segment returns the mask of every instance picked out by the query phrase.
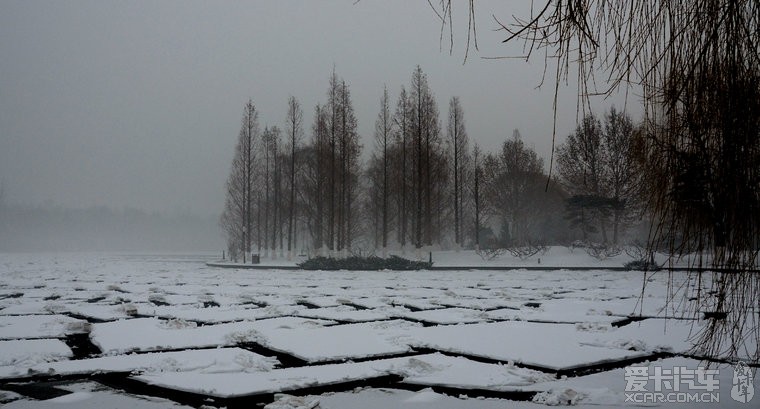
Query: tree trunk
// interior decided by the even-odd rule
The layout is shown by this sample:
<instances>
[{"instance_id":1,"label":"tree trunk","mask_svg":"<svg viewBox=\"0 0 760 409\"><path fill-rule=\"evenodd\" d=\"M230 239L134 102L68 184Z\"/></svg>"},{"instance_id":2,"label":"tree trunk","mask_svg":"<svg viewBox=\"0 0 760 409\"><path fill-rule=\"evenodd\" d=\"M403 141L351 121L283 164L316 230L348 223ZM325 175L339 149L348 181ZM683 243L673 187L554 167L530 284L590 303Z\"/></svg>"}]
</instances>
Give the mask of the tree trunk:
<instances>
[{"instance_id":1,"label":"tree trunk","mask_svg":"<svg viewBox=\"0 0 760 409\"><path fill-rule=\"evenodd\" d=\"M288 235L287 252L288 250L288 260L292 260L294 230L295 208L295 138L295 134L291 139L292 144L291 151L291 181L289 214Z\"/></svg>"}]
</instances>

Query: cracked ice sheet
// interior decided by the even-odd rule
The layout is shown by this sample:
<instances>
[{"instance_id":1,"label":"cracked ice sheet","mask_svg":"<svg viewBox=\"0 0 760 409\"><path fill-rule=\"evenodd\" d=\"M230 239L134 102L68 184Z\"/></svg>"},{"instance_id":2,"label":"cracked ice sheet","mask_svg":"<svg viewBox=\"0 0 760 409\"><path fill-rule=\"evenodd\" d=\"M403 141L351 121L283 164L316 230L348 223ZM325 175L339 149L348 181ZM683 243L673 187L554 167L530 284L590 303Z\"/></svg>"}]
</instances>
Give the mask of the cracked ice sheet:
<instances>
[{"instance_id":1,"label":"cracked ice sheet","mask_svg":"<svg viewBox=\"0 0 760 409\"><path fill-rule=\"evenodd\" d=\"M317 396L298 396L282 395L279 400L267 405L265 409L317 408L324 409L385 409L389 408L410 409L496 409L513 408L515 404L522 403L500 399L475 399L459 398L437 393L429 389L425 389L417 392L384 388L365 388L348 392L330 393ZM544 406L532 405L533 408L545 408Z\"/></svg>"},{"instance_id":2,"label":"cracked ice sheet","mask_svg":"<svg viewBox=\"0 0 760 409\"><path fill-rule=\"evenodd\" d=\"M361 322L385 320L395 317L401 316L409 310L402 307L388 307L376 309L358 310L352 307L345 305L340 305L342 306L313 309L302 308L298 313L299 316L349 322Z\"/></svg>"},{"instance_id":3,"label":"cracked ice sheet","mask_svg":"<svg viewBox=\"0 0 760 409\"><path fill-rule=\"evenodd\" d=\"M57 388L68 390L70 394L42 401L23 398L4 404L3 409L26 409L30 408L41 409L47 408L56 409L106 408L154 409L179 408L191 408L169 400L154 397L125 394L121 391L115 390L94 382L61 385Z\"/></svg>"},{"instance_id":4,"label":"cracked ice sheet","mask_svg":"<svg viewBox=\"0 0 760 409\"><path fill-rule=\"evenodd\" d=\"M62 338L69 334L78 333L83 333L88 331L90 324L85 321L62 315L30 315L28 316L0 316L0 340L23 339L48 338Z\"/></svg>"},{"instance_id":5,"label":"cracked ice sheet","mask_svg":"<svg viewBox=\"0 0 760 409\"><path fill-rule=\"evenodd\" d=\"M575 337L578 341L586 345L624 349L632 349L640 351L661 352L687 353L692 345L690 338L698 332L704 322L674 320L648 319L640 322L635 322L619 328L609 328L605 331L589 331Z\"/></svg>"},{"instance_id":6,"label":"cracked ice sheet","mask_svg":"<svg viewBox=\"0 0 760 409\"><path fill-rule=\"evenodd\" d=\"M391 359L356 363L349 363L277 369L267 372L223 374L177 373L166 373L143 374L132 378L150 385L213 396L220 398L228 398L290 391L308 387L321 386L379 377L391 374L391 369L396 366L404 365L408 361L404 358Z\"/></svg>"},{"instance_id":7,"label":"cracked ice sheet","mask_svg":"<svg viewBox=\"0 0 760 409\"><path fill-rule=\"evenodd\" d=\"M71 305L68 311L79 316L80 316L102 321L116 321L114 320L133 318L131 312L137 311L135 304L125 303L116 305L87 304Z\"/></svg>"},{"instance_id":8,"label":"cracked ice sheet","mask_svg":"<svg viewBox=\"0 0 760 409\"><path fill-rule=\"evenodd\" d=\"M556 398L564 394L564 396L575 395L574 404L580 406L608 407L625 406L635 407L643 404L625 403L625 390L626 386L625 367L612 370L579 377L573 377L545 382L540 382L520 388L521 390L544 392L544 397L537 396L533 401L540 401L545 399L547 404L556 403ZM733 378L733 366L724 364L714 364L708 369L718 369L720 374L715 378L719 380L720 408L747 408L746 404L739 403L730 398ZM706 367L706 363L696 360L679 357L675 357L637 364L631 366L648 366L648 374L654 374L654 367L660 367L672 374L673 367L684 367L691 370L695 370L700 367ZM716 408L716 403L705 403L689 402L689 404L677 403L661 406L677 408L689 407L710 408ZM646 389L652 393L655 389L655 380L649 380ZM681 391L688 391L687 384L681 384ZM690 392L705 392L696 390Z\"/></svg>"},{"instance_id":9,"label":"cracked ice sheet","mask_svg":"<svg viewBox=\"0 0 760 409\"><path fill-rule=\"evenodd\" d=\"M64 309L60 303L54 300L28 300L18 301L17 299L13 299L13 301L5 304L4 308L0 310L0 315L48 315L56 312L60 312Z\"/></svg>"},{"instance_id":10,"label":"cracked ice sheet","mask_svg":"<svg viewBox=\"0 0 760 409\"><path fill-rule=\"evenodd\" d=\"M587 322L611 324L613 322L622 320L622 317L609 314L604 310L600 310L594 301L571 299L552 299L554 300L537 301L541 305L536 308L524 306L520 306L519 310L508 308L484 312L484 316L488 319L493 320L513 320L536 321L564 323L578 323Z\"/></svg>"},{"instance_id":11,"label":"cracked ice sheet","mask_svg":"<svg viewBox=\"0 0 760 409\"><path fill-rule=\"evenodd\" d=\"M389 408L410 409L509 409L546 409L545 405L510 400L491 398L469 398L465 396L455 397L435 392L430 387L419 391L411 391L387 388L360 388L353 391L347 392L328 393L320 395L294 396L285 394L277 396L278 400L264 407L267 409L300 409L304 408L335 409L385 409Z\"/></svg>"},{"instance_id":12,"label":"cracked ice sheet","mask_svg":"<svg viewBox=\"0 0 760 409\"><path fill-rule=\"evenodd\" d=\"M449 324L484 322L490 319L483 311L463 308L442 308L444 309L429 310L410 312L402 312L398 316L437 324Z\"/></svg>"},{"instance_id":13,"label":"cracked ice sheet","mask_svg":"<svg viewBox=\"0 0 760 409\"><path fill-rule=\"evenodd\" d=\"M397 374L404 376L404 383L427 386L444 386L462 388L483 389L499 391L511 391L518 390L523 386L531 385L537 382L546 382L555 379L553 375L512 365L489 364L474 361L461 357L451 357L438 353L417 357L408 357L408 363L403 367L397 369Z\"/></svg>"},{"instance_id":14,"label":"cracked ice sheet","mask_svg":"<svg viewBox=\"0 0 760 409\"><path fill-rule=\"evenodd\" d=\"M51 362L69 358L73 355L69 347L61 341L56 339L37 339L33 340L22 340L0 341L0 378L6 378L24 376L28 374L27 369L38 364L45 362Z\"/></svg>"},{"instance_id":15,"label":"cracked ice sheet","mask_svg":"<svg viewBox=\"0 0 760 409\"><path fill-rule=\"evenodd\" d=\"M616 361L649 355L641 352L595 346L583 345L579 340L588 335L585 331L578 331L574 325L534 323L515 321L486 323L420 328L411 331L410 335L413 339L412 346L424 347L512 362L534 365L553 370L567 369L594 364Z\"/></svg>"},{"instance_id":16,"label":"cracked ice sheet","mask_svg":"<svg viewBox=\"0 0 760 409\"><path fill-rule=\"evenodd\" d=\"M192 306L166 306L140 305L138 308L138 314L170 319L180 319L205 323L218 323L238 321L250 321L289 315L296 313L298 309L294 307L284 306L269 306L262 308L245 308L240 306L232 307L218 307L200 308Z\"/></svg>"},{"instance_id":17,"label":"cracked ice sheet","mask_svg":"<svg viewBox=\"0 0 760 409\"><path fill-rule=\"evenodd\" d=\"M133 377L150 385L226 398L271 393L286 392L306 387L321 386L366 379L389 375L398 375L415 384L472 384L476 386L487 385L507 389L514 389L540 381L547 381L549 376L538 372L517 367L483 364L470 361L463 358L453 358L437 353L409 357L385 359L356 363L332 364L294 368L274 369L268 372L260 372L227 374L172 373L168 372L145 374ZM464 370L481 370L480 374L461 372Z\"/></svg>"},{"instance_id":18,"label":"cracked ice sheet","mask_svg":"<svg viewBox=\"0 0 760 409\"><path fill-rule=\"evenodd\" d=\"M246 342L256 342L259 338L258 331L275 328L297 328L323 325L331 322L327 321L290 317L284 317L257 321L228 323L198 327L195 323L179 320L173 320L165 321L154 318L142 318L94 324L90 337L93 343L100 348L103 353L113 355L136 351L148 351L211 347L216 346L228 346Z\"/></svg>"},{"instance_id":19,"label":"cracked ice sheet","mask_svg":"<svg viewBox=\"0 0 760 409\"><path fill-rule=\"evenodd\" d=\"M411 340L408 336L410 329L419 327L421 325L402 320L387 321L338 325L327 327L298 328L294 329L278 328L260 329L258 333L260 337L258 341L270 348L287 353L310 362L331 361L354 358L359 358L404 353L410 351L408 344Z\"/></svg>"},{"instance_id":20,"label":"cracked ice sheet","mask_svg":"<svg viewBox=\"0 0 760 409\"><path fill-rule=\"evenodd\" d=\"M220 348L212 349L123 355L40 364L33 366L30 372L48 375L69 375L112 372L186 372L209 373L236 373L258 371L268 371L274 368L279 362L273 357L267 357L239 348Z\"/></svg>"}]
</instances>

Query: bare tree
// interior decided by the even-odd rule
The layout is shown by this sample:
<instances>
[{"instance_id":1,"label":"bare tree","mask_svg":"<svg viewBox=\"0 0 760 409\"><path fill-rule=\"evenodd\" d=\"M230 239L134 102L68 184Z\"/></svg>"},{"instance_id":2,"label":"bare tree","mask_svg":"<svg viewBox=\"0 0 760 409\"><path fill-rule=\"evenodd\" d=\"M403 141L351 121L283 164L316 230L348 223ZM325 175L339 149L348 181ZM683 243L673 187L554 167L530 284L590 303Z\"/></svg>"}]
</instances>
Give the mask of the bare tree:
<instances>
[{"instance_id":1,"label":"bare tree","mask_svg":"<svg viewBox=\"0 0 760 409\"><path fill-rule=\"evenodd\" d=\"M338 226L338 251L351 251L354 236L359 233L360 225L357 220L358 215L353 206L357 201L360 167L359 158L361 147L357 130L357 122L354 112L349 88L343 80L339 91L340 99L339 115L340 125L339 139L340 145L340 180L340 198Z\"/></svg>"},{"instance_id":2,"label":"bare tree","mask_svg":"<svg viewBox=\"0 0 760 409\"><path fill-rule=\"evenodd\" d=\"M608 186L608 197L613 205L611 214L612 234L612 241L614 245L618 245L620 238L627 226L641 214L642 199L642 181L643 171L641 165L637 161L637 156L634 124L630 117L623 112L618 112L613 105L604 117L604 127L603 138L606 154L604 158L605 178L604 184Z\"/></svg>"},{"instance_id":3,"label":"bare tree","mask_svg":"<svg viewBox=\"0 0 760 409\"><path fill-rule=\"evenodd\" d=\"M328 250L332 253L335 249L336 232L335 232L337 208L339 204L336 200L336 189L338 182L337 176L338 166L338 118L340 107L340 83L334 68L329 81L328 96L328 100L326 104L327 114L327 129L329 133L329 142L330 152L328 165L329 173L328 187L329 189L328 197L329 201L327 243Z\"/></svg>"},{"instance_id":4,"label":"bare tree","mask_svg":"<svg viewBox=\"0 0 760 409\"><path fill-rule=\"evenodd\" d=\"M407 234L407 223L408 185L408 169L409 165L408 156L408 142L410 138L410 133L412 129L411 121L412 117L411 106L411 102L405 88L402 86L394 115L394 120L396 132L395 145L396 180L398 217L398 226L397 231L399 244L403 250L406 244Z\"/></svg>"},{"instance_id":5,"label":"bare tree","mask_svg":"<svg viewBox=\"0 0 760 409\"><path fill-rule=\"evenodd\" d=\"M498 155L488 154L484 160L484 168L488 170L484 173L486 194L485 198L492 209L501 209L502 224L507 227L502 238L505 244L524 245L531 239L527 234L528 212L533 203L526 200L526 194L536 187L536 176L543 175L543 162L532 149L525 147L518 130L514 130L512 138L505 140Z\"/></svg>"},{"instance_id":6,"label":"bare tree","mask_svg":"<svg viewBox=\"0 0 760 409\"><path fill-rule=\"evenodd\" d=\"M574 196L568 201L568 211L574 215L574 224L578 224L582 231L584 240L589 240L589 234L597 231L594 225L598 225L604 243L608 242L606 227L609 203L606 199L608 186L604 182L606 149L603 143L603 130L600 122L594 115L588 114L576 128L575 132L566 138L566 142L557 148L557 166L561 184Z\"/></svg>"},{"instance_id":7,"label":"bare tree","mask_svg":"<svg viewBox=\"0 0 760 409\"><path fill-rule=\"evenodd\" d=\"M448 141L452 164L451 169L454 181L452 198L454 218L454 241L457 249L461 248L463 241L461 232L461 228L463 221L463 206L464 198L462 182L467 168L468 150L468 136L465 128L464 113L460 103L459 97L451 97L449 105L449 114L447 128Z\"/></svg>"},{"instance_id":8,"label":"bare tree","mask_svg":"<svg viewBox=\"0 0 760 409\"><path fill-rule=\"evenodd\" d=\"M313 247L317 255L322 255L325 250L325 237L327 202L326 186L329 182L329 169L330 147L327 112L323 106L317 105L315 109L311 141L305 149L305 156L302 189L304 206L302 210L305 214L306 224L311 236Z\"/></svg>"},{"instance_id":9,"label":"bare tree","mask_svg":"<svg viewBox=\"0 0 760 409\"><path fill-rule=\"evenodd\" d=\"M288 134L290 149L290 192L288 226L288 233L287 256L289 261L293 256L294 244L296 233L295 229L296 211L296 152L300 143L303 133L302 125L303 119L303 113L301 109L300 104L296 98L291 96L288 102L288 108L286 120L287 124L286 130Z\"/></svg>"},{"instance_id":10,"label":"bare tree","mask_svg":"<svg viewBox=\"0 0 760 409\"><path fill-rule=\"evenodd\" d=\"M641 197L641 169L637 162L633 124L630 118L613 107L605 115L603 124L592 114L587 115L575 130L557 150L557 166L560 182L572 195L567 202L568 214L575 225L581 228L584 240L588 240L591 233L600 232L602 242L606 244L618 245L620 235L626 224L632 220L640 207ZM611 237L608 231L609 226L613 227Z\"/></svg>"},{"instance_id":11,"label":"bare tree","mask_svg":"<svg viewBox=\"0 0 760 409\"><path fill-rule=\"evenodd\" d=\"M481 188L482 173L481 162L481 152L477 142L473 148L472 159L473 157L472 188L472 194L474 206L474 215L473 219L474 223L473 234L473 240L475 251L479 251L481 247L480 234L484 220L484 211L482 203Z\"/></svg>"},{"instance_id":12,"label":"bare tree","mask_svg":"<svg viewBox=\"0 0 760 409\"><path fill-rule=\"evenodd\" d=\"M328 100L323 108L329 149L326 163L328 177L327 181L327 236L326 240L327 248L332 252L336 251L343 252L351 247L353 237L358 231L358 214L352 207L357 198L360 167L359 160L361 148L357 131L357 122L354 112L348 85L333 72L329 80Z\"/></svg>"},{"instance_id":13,"label":"bare tree","mask_svg":"<svg viewBox=\"0 0 760 409\"><path fill-rule=\"evenodd\" d=\"M440 129L438 108L427 81L427 77L418 65L412 73L410 100L412 133L411 133L414 150L413 162L416 168L412 176L414 189L412 193L416 204L416 209L413 221L415 236L413 241L418 249L425 245L432 245L433 237L438 235L441 225L433 226L434 203L439 206L445 193L445 185L447 178L445 167L445 157L440 141Z\"/></svg>"},{"instance_id":14,"label":"bare tree","mask_svg":"<svg viewBox=\"0 0 760 409\"><path fill-rule=\"evenodd\" d=\"M254 184L256 168L256 150L259 136L258 119L258 114L252 101L249 99L245 106L236 149L227 183L227 191L224 210L220 219L220 223L227 236L228 249L231 258L236 259L242 254L245 263L245 255L250 252L252 239L253 221L252 207L254 194Z\"/></svg>"},{"instance_id":15,"label":"bare tree","mask_svg":"<svg viewBox=\"0 0 760 409\"><path fill-rule=\"evenodd\" d=\"M391 138L393 133L392 122L388 92L386 87L384 87L380 105L381 107L375 125L375 138L376 148L378 151L382 169L382 182L381 195L382 209L381 213L382 221L382 247L383 255L385 256L388 246L389 218L389 195L390 190L388 185L389 179L389 148L392 141Z\"/></svg>"},{"instance_id":16,"label":"bare tree","mask_svg":"<svg viewBox=\"0 0 760 409\"><path fill-rule=\"evenodd\" d=\"M282 212L281 189L281 171L282 155L279 151L279 146L281 142L281 131L277 126L272 127L266 127L262 136L263 144L262 148L265 161L265 165L263 170L264 188L264 201L262 204L264 210L263 219L264 224L263 229L263 239L265 247L265 251L271 251L271 257L277 257L278 235L282 236Z\"/></svg>"},{"instance_id":17,"label":"bare tree","mask_svg":"<svg viewBox=\"0 0 760 409\"><path fill-rule=\"evenodd\" d=\"M415 150L415 159L416 171L414 175L414 191L416 206L416 210L414 219L415 231L414 243L417 249L421 249L423 240L422 235L423 197L422 193L423 189L424 162L423 137L423 128L425 125L425 120L423 107L425 98L424 93L427 89L427 81L420 67L418 65L413 73L411 88L412 92L410 97L414 111L412 116L414 129L413 138Z\"/></svg>"}]
</instances>

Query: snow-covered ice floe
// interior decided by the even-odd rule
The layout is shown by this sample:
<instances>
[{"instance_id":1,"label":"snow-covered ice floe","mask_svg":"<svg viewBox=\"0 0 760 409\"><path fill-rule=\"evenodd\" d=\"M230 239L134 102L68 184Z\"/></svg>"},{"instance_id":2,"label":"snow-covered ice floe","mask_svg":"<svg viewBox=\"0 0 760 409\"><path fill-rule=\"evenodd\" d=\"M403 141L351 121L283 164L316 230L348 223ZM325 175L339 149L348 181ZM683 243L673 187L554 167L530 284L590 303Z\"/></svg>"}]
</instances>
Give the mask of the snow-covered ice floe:
<instances>
[{"instance_id":1,"label":"snow-covered ice floe","mask_svg":"<svg viewBox=\"0 0 760 409\"><path fill-rule=\"evenodd\" d=\"M382 359L367 362L332 364L292 368L275 369L268 371L231 374L171 373L167 372L145 374L134 377L140 381L152 385L222 398L231 398L292 391L297 389L325 386L392 375L400 376L405 383L423 385L438 385L457 384L464 380L464 385L473 383L463 379L469 375L462 370L477 370L476 379L501 389L514 389L540 381L547 381L550 377L542 373L523 368L478 363L461 358L453 358L437 353L409 357Z\"/></svg>"},{"instance_id":2,"label":"snow-covered ice floe","mask_svg":"<svg viewBox=\"0 0 760 409\"><path fill-rule=\"evenodd\" d=\"M288 393L301 396L279 395L270 408L300 407L318 404L320 408L424 407L457 408L535 407L568 403L591 407L620 405L626 365L695 365L699 362L683 358L691 353L695 336L708 322L673 303L667 279L687 281L687 276L620 271L450 271L380 272L216 269L175 257L108 255L60 255L10 254L0 264L0 378L16 382L20 379L43 383L62 376L72 380L71 394L54 399L60 407L101 406L167 407L173 402L139 404L119 391L86 387L88 379L122 379L166 397L190 391L204 400ZM45 406L54 402L34 402L10 392L0 392L0 401L14 407ZM457 259L473 262L472 254L436 254L437 265ZM551 249L541 263L559 263L563 249ZM481 391L501 399L475 399ZM730 366L720 383L730 386ZM588 262L583 254L574 254L575 262ZM368 389L352 390L356 385L373 386ZM646 360L676 356L647 364ZM380 388L389 385L403 390Z\"/></svg>"},{"instance_id":3,"label":"snow-covered ice floe","mask_svg":"<svg viewBox=\"0 0 760 409\"><path fill-rule=\"evenodd\" d=\"M140 373L171 372L222 373L237 373L253 371L268 371L274 368L279 362L273 357L267 357L239 348L219 348L215 349L189 350L182 351L119 355L77 360L71 360L35 365L29 368L29 373L33 374L56 375L71 375L115 372Z\"/></svg>"},{"instance_id":4,"label":"snow-covered ice floe","mask_svg":"<svg viewBox=\"0 0 760 409\"><path fill-rule=\"evenodd\" d=\"M30 315L26 316L0 316L0 340L24 339L45 338L61 338L67 335L77 333L87 333L90 329L90 325L87 321L78 319L63 315Z\"/></svg>"},{"instance_id":5,"label":"snow-covered ice floe","mask_svg":"<svg viewBox=\"0 0 760 409\"><path fill-rule=\"evenodd\" d=\"M151 351L228 346L249 342L257 342L260 338L259 332L267 329L318 326L331 322L292 317L284 317L255 321L246 321L200 326L193 322L178 319L164 320L153 318L141 318L94 324L90 336L93 343L105 354L111 355L139 351Z\"/></svg>"},{"instance_id":6,"label":"snow-covered ice floe","mask_svg":"<svg viewBox=\"0 0 760 409\"><path fill-rule=\"evenodd\" d=\"M71 349L62 341L55 339L33 339L29 340L20 340L0 341L0 378L10 378L28 376L28 369L33 367L41 363L47 363L67 359L73 356Z\"/></svg>"}]
</instances>

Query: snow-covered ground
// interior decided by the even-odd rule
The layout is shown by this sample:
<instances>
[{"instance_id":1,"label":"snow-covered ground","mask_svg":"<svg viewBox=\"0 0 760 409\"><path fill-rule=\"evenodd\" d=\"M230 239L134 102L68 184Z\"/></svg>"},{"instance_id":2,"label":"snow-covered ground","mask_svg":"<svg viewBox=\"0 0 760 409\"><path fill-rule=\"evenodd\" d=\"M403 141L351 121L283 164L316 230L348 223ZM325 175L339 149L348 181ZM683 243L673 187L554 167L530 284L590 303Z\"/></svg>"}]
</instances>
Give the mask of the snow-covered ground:
<instances>
[{"instance_id":1,"label":"snow-covered ground","mask_svg":"<svg viewBox=\"0 0 760 409\"><path fill-rule=\"evenodd\" d=\"M247 406L260 402L271 408L416 408L420 407L457 408L537 407L569 403L585 406L637 406L625 401L626 367L633 365L670 370L703 366L690 355L694 335L707 323L672 300L667 274L603 270L420 271L408 272L317 271L222 269L205 265L215 255L37 254L0 254L0 402L11 408L44 407L114 407ZM472 252L437 252L432 256L437 266L619 267L631 258L623 254L600 261L577 249L556 248L523 261L507 255L486 261ZM749 407L731 399L733 366L719 363L720 407ZM292 265L296 261L262 260L271 265ZM654 406L684 407L677 403L659 403ZM688 279L676 271L674 281Z\"/></svg>"}]
</instances>

